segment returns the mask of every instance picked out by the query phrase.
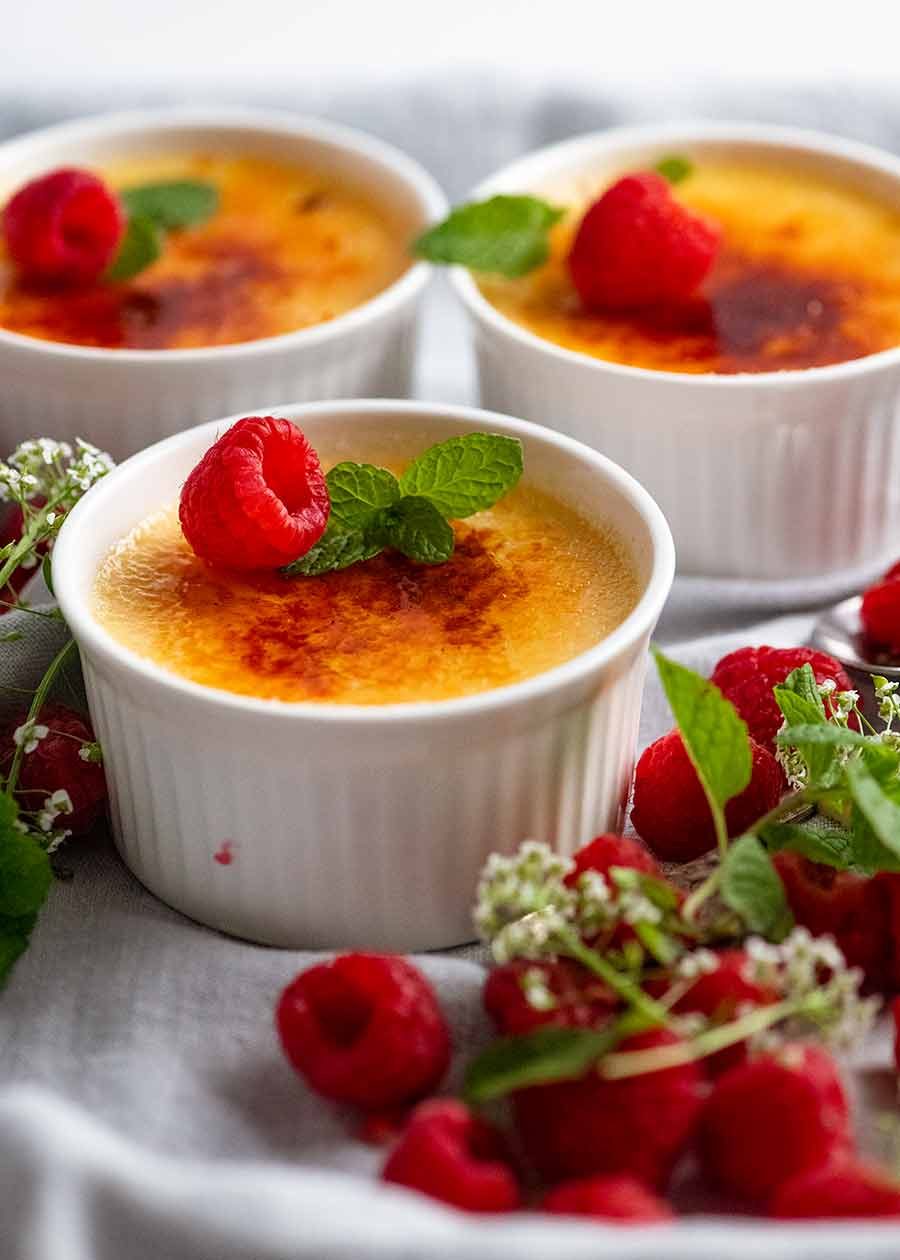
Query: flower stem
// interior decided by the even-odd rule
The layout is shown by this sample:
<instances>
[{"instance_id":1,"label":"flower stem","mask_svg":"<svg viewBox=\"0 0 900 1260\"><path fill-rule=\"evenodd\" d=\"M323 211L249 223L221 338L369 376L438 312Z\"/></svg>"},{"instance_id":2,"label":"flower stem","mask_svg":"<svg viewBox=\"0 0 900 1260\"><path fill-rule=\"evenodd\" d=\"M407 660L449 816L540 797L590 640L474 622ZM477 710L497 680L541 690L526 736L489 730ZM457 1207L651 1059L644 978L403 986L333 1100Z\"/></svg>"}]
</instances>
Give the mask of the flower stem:
<instances>
[{"instance_id":1,"label":"flower stem","mask_svg":"<svg viewBox=\"0 0 900 1260\"><path fill-rule=\"evenodd\" d=\"M665 1007L647 994L640 985L619 971L594 950L587 947L575 934L566 934L563 941L566 952L598 977L633 1009L646 1018L650 1026L664 1025L668 1022L669 1014Z\"/></svg>"},{"instance_id":2,"label":"flower stem","mask_svg":"<svg viewBox=\"0 0 900 1260\"><path fill-rule=\"evenodd\" d=\"M55 679L64 665L75 650L75 640L69 639L52 660L36 690L30 706L27 721L31 722L37 717L42 706L47 697ZM24 741L16 747L13 760L4 790L9 794L13 793L17 783L24 751Z\"/></svg>"}]
</instances>

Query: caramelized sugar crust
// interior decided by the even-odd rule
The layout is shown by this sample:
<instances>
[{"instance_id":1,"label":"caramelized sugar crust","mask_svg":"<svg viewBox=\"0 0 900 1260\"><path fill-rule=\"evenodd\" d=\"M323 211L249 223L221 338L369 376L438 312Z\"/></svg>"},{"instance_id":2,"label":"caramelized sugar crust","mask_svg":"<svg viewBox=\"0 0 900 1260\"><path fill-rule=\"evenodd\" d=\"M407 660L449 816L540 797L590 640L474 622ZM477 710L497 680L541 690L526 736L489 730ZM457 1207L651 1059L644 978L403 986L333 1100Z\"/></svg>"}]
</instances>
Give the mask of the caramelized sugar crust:
<instances>
[{"instance_id":1,"label":"caramelized sugar crust","mask_svg":"<svg viewBox=\"0 0 900 1260\"><path fill-rule=\"evenodd\" d=\"M518 281L486 280L481 286L486 297L502 312L531 331L565 347L603 359L639 367L687 373L737 373L809 368L855 359L900 344L900 212L890 204L821 177L785 169L731 163L700 164L672 191L681 202L717 221L723 227L723 245L714 269L698 293L687 301L635 313L590 314L581 309L564 262L581 213L571 214L555 231L551 261L538 271ZM585 189L585 205L598 196L603 187Z\"/></svg>"},{"instance_id":2,"label":"caramelized sugar crust","mask_svg":"<svg viewBox=\"0 0 900 1260\"><path fill-rule=\"evenodd\" d=\"M220 192L219 210L205 223L168 235L160 259L129 282L66 292L43 289L19 281L0 248L0 327L47 340L110 348L160 349L193 348L237 343L294 331L332 319L378 294L409 266L404 230L380 207L314 171L254 159L187 155L120 163L100 172L115 189L171 178L211 181Z\"/></svg>"},{"instance_id":3,"label":"caramelized sugar crust","mask_svg":"<svg viewBox=\"0 0 900 1260\"><path fill-rule=\"evenodd\" d=\"M276 574L250 577L211 569L193 554L182 536L174 506L150 517L111 551L100 568L95 589L95 616L118 641L173 672L200 683L243 694L280 700L372 704L454 698L521 680L552 667L596 644L624 620L638 599L638 583L621 543L542 494L521 487L490 511L456 524L457 550L446 564L432 567L417 565L395 553L385 553L365 564L315 578L287 580Z\"/></svg>"}]
</instances>

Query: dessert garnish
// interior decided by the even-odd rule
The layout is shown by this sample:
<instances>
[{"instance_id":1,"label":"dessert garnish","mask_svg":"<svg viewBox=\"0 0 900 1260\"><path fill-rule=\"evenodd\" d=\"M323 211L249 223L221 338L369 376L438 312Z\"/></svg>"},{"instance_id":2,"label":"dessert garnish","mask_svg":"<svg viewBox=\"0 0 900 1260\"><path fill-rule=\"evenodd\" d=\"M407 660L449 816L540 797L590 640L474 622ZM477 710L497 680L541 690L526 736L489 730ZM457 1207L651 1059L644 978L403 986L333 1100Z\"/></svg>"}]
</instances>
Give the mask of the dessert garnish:
<instances>
[{"instance_id":1,"label":"dessert garnish","mask_svg":"<svg viewBox=\"0 0 900 1260\"><path fill-rule=\"evenodd\" d=\"M117 194L91 171L63 167L31 181L15 193L3 211L3 230L8 254L25 279L39 284L66 287L87 287L103 279L113 282L128 280L156 260L163 247L164 233L202 222L216 210L219 195L213 185L191 180L152 183L127 189Z\"/></svg>"},{"instance_id":2,"label":"dessert garnish","mask_svg":"<svg viewBox=\"0 0 900 1260\"><path fill-rule=\"evenodd\" d=\"M473 433L454 437L435 445L411 463L398 480L389 470L369 464L342 462L330 470L326 478L332 512L323 538L307 553L283 570L286 576L314 576L372 558L388 547L418 563L428 565L442 564L454 553L455 541L450 519L463 519L491 507L519 481L523 467L522 447L518 439L488 433Z\"/></svg>"},{"instance_id":3,"label":"dessert garnish","mask_svg":"<svg viewBox=\"0 0 900 1260\"><path fill-rule=\"evenodd\" d=\"M695 291L710 270L722 235L716 226L678 203L671 195L670 186L689 177L692 168L687 159L674 155L662 159L653 170L626 175L613 184L586 210L567 258L572 280L584 306L590 309L628 310L685 298ZM463 265L475 271L492 272L516 279L548 261L550 230L567 212L533 196L497 195L483 202L457 206L445 220L424 234L413 245L413 253L436 263Z\"/></svg>"},{"instance_id":4,"label":"dessert garnish","mask_svg":"<svg viewBox=\"0 0 900 1260\"><path fill-rule=\"evenodd\" d=\"M94 823L107 797L100 749L86 720L61 704L47 701L51 690L75 655L75 642L69 638L49 665L29 705L0 728L0 986L4 982L17 958L26 950L35 921L53 881L52 855L67 837L84 833ZM19 536L0 547L0 591L6 592L19 568L34 569L41 563L46 581L52 590L51 555L47 553L68 510L113 466L108 456L79 439L73 447L47 439L24 442L0 467L0 498L16 506L21 524ZM17 598L15 603L2 600L2 608L15 607L42 619L59 620L58 611L34 610ZM0 636L0 642L11 642L22 634L19 630Z\"/></svg>"},{"instance_id":5,"label":"dessert garnish","mask_svg":"<svg viewBox=\"0 0 900 1260\"><path fill-rule=\"evenodd\" d=\"M242 418L215 442L188 476L181 493L179 516L184 535L196 554L213 565L240 570L275 570L309 551L325 532L329 511L329 494L317 455L300 429L288 420L269 417Z\"/></svg>"},{"instance_id":6,"label":"dessert garnish","mask_svg":"<svg viewBox=\"0 0 900 1260\"><path fill-rule=\"evenodd\" d=\"M900 658L900 562L888 569L883 577L869 587L863 594L860 610L860 617L864 634L873 646L894 658Z\"/></svg>"}]
</instances>

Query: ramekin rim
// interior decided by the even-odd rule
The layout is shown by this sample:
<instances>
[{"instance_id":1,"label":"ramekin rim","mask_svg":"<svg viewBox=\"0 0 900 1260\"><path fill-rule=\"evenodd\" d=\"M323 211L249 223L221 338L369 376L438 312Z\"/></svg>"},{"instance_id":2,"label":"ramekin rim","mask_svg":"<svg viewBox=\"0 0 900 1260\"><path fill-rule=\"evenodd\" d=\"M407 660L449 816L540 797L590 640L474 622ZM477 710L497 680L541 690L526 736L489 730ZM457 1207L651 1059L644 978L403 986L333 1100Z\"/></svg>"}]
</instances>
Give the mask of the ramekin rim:
<instances>
[{"instance_id":1,"label":"ramekin rim","mask_svg":"<svg viewBox=\"0 0 900 1260\"><path fill-rule=\"evenodd\" d=\"M468 196L473 200L498 191L511 175L564 155L565 151L595 153L641 143L693 143L733 141L737 144L769 144L816 154L837 156L895 177L900 185L900 158L875 146L813 129L749 122L684 121L661 124L642 124L586 133L539 148L512 161L478 183ZM852 378L900 363L900 345L830 365L750 373L685 373L619 363L586 354L541 337L505 315L482 294L471 272L460 265L449 268L451 283L472 319L499 335L558 361L624 379L670 383L684 388L764 390Z\"/></svg>"},{"instance_id":2,"label":"ramekin rim","mask_svg":"<svg viewBox=\"0 0 900 1260\"><path fill-rule=\"evenodd\" d=\"M115 470L90 490L65 519L54 549L54 587L61 610L75 641L107 666L199 706L281 721L305 721L352 726L450 723L490 712L521 707L575 684L617 660L652 630L668 597L675 574L675 547L667 521L652 496L637 480L611 460L574 439L531 422L470 406L387 399L344 400L280 405L266 411L298 421L327 417L419 415L489 426L545 442L587 462L635 508L650 533L651 571L639 601L618 627L598 643L557 666L515 683L452 699L372 705L267 700L210 687L178 676L119 643L94 618L86 598L70 588L65 561L69 551L77 552L77 537L82 518L102 501L102 495L114 493ZM204 429L211 434L239 419L245 412L186 429L151 446L124 461L120 468L148 466Z\"/></svg>"},{"instance_id":3,"label":"ramekin rim","mask_svg":"<svg viewBox=\"0 0 900 1260\"><path fill-rule=\"evenodd\" d=\"M156 128L220 127L224 130L252 127L281 135L314 138L377 161L388 174L407 186L421 202L426 222L442 216L448 210L447 196L425 167L393 144L359 129L312 116L283 110L238 106L168 106L139 110L121 111L63 121L0 142L0 162L20 148L24 153L32 144L57 138L76 142ZM137 349L85 346L35 337L0 328L0 349L73 361L129 366L140 370L145 366L181 366L311 348L357 330L405 303L420 292L429 279L431 268L427 262L413 260L404 272L374 296L333 319L304 328L227 345L190 348Z\"/></svg>"}]
</instances>

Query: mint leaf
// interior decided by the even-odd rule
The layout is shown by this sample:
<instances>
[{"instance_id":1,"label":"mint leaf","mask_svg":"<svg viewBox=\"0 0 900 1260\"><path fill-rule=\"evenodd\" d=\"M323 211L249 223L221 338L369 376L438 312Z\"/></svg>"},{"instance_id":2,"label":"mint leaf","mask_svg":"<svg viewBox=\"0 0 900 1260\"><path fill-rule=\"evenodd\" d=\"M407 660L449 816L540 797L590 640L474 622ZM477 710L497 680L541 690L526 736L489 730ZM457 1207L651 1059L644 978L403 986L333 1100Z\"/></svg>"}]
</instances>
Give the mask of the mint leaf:
<instances>
[{"instance_id":1,"label":"mint leaf","mask_svg":"<svg viewBox=\"0 0 900 1260\"><path fill-rule=\"evenodd\" d=\"M360 528L368 522L380 508L390 506L401 498L400 485L394 475L387 470L373 465L345 461L334 466L328 473L326 478L331 504L329 524L347 530Z\"/></svg>"},{"instance_id":2,"label":"mint leaf","mask_svg":"<svg viewBox=\"0 0 900 1260\"><path fill-rule=\"evenodd\" d=\"M794 823L772 823L765 826L758 833L770 852L787 850L798 853L811 861L831 866L839 870L851 870L857 867L856 838L852 832L836 825L826 825L823 820L820 825L817 820L802 824Z\"/></svg>"},{"instance_id":3,"label":"mint leaf","mask_svg":"<svg viewBox=\"0 0 900 1260\"><path fill-rule=\"evenodd\" d=\"M714 684L654 649L654 655L662 684L686 747L714 813L721 814L728 801L743 792L751 778L752 760L748 729L734 707Z\"/></svg>"},{"instance_id":4,"label":"mint leaf","mask_svg":"<svg viewBox=\"0 0 900 1260\"><path fill-rule=\"evenodd\" d=\"M4 829L0 836L0 915L15 918L35 913L44 902L52 882L52 872L49 858L44 850L29 836L17 831Z\"/></svg>"},{"instance_id":5,"label":"mint leaf","mask_svg":"<svg viewBox=\"0 0 900 1260\"><path fill-rule=\"evenodd\" d=\"M584 1074L612 1044L610 1031L597 1031L545 1025L528 1034L497 1039L471 1063L466 1074L463 1093L468 1102L478 1104L499 1098L517 1089L555 1081L576 1079Z\"/></svg>"},{"instance_id":6,"label":"mint leaf","mask_svg":"<svg viewBox=\"0 0 900 1260\"><path fill-rule=\"evenodd\" d=\"M669 155L659 160L654 166L654 170L673 185L681 182L693 172L693 165L687 158L677 155Z\"/></svg>"},{"instance_id":7,"label":"mint leaf","mask_svg":"<svg viewBox=\"0 0 900 1260\"><path fill-rule=\"evenodd\" d=\"M382 511L378 518L378 527L385 544L394 548L416 562L430 565L443 563L452 555L454 548L454 536L452 528L438 509L429 499L417 496L406 496L393 506Z\"/></svg>"},{"instance_id":8,"label":"mint leaf","mask_svg":"<svg viewBox=\"0 0 900 1260\"><path fill-rule=\"evenodd\" d=\"M847 762L845 769L846 779L854 805L878 842L895 862L900 860L900 805L890 798L883 790L877 779L861 761ZM873 857L877 862L877 856L870 848L869 859L865 864L870 867Z\"/></svg>"},{"instance_id":9,"label":"mint leaf","mask_svg":"<svg viewBox=\"0 0 900 1260\"><path fill-rule=\"evenodd\" d=\"M162 253L162 234L152 219L137 215L129 218L125 232L116 257L106 270L104 278L110 282L123 282L129 280L154 262Z\"/></svg>"},{"instance_id":10,"label":"mint leaf","mask_svg":"<svg viewBox=\"0 0 900 1260\"><path fill-rule=\"evenodd\" d=\"M811 666L808 662L789 673L783 683L777 686L774 690L780 706L782 697L788 694L798 697L817 710L823 720L826 720L826 710ZM790 713L782 707L783 714L789 720L793 720ZM804 712L811 712L806 708Z\"/></svg>"},{"instance_id":11,"label":"mint leaf","mask_svg":"<svg viewBox=\"0 0 900 1260\"><path fill-rule=\"evenodd\" d=\"M189 180L175 180L148 184L125 189L120 194L120 199L130 218L146 218L162 230L173 230L201 223L213 215L219 205L219 194L215 186L205 182Z\"/></svg>"},{"instance_id":12,"label":"mint leaf","mask_svg":"<svg viewBox=\"0 0 900 1260\"><path fill-rule=\"evenodd\" d=\"M523 471L523 455L521 442L516 438L484 433L474 433L454 437L433 446L411 464L403 474L400 485L405 494L427 497L446 518L460 519L491 507L517 483Z\"/></svg>"},{"instance_id":13,"label":"mint leaf","mask_svg":"<svg viewBox=\"0 0 900 1260\"><path fill-rule=\"evenodd\" d=\"M839 726L833 723L823 724L803 724L787 726L776 735L777 744L794 746L807 745L818 745L830 747L863 747L869 745L869 738L857 731Z\"/></svg>"},{"instance_id":14,"label":"mint leaf","mask_svg":"<svg viewBox=\"0 0 900 1260\"><path fill-rule=\"evenodd\" d=\"M781 880L769 856L759 839L753 835L744 835L731 845L723 859L721 869L720 895L727 905L738 914L749 930L777 942L785 937L794 924Z\"/></svg>"},{"instance_id":15,"label":"mint leaf","mask_svg":"<svg viewBox=\"0 0 900 1260\"><path fill-rule=\"evenodd\" d=\"M319 576L327 572L340 570L372 558L380 553L384 545L377 530L369 528L344 531L329 524L321 539L304 555L280 570L283 576L290 578L301 576Z\"/></svg>"},{"instance_id":16,"label":"mint leaf","mask_svg":"<svg viewBox=\"0 0 900 1260\"><path fill-rule=\"evenodd\" d=\"M413 254L435 263L461 265L477 271L494 272L513 278L523 275L544 263L549 255L548 231L566 212L532 196L522 195L497 195L484 202L468 204L455 208L445 220L422 235L412 246Z\"/></svg>"}]
</instances>

